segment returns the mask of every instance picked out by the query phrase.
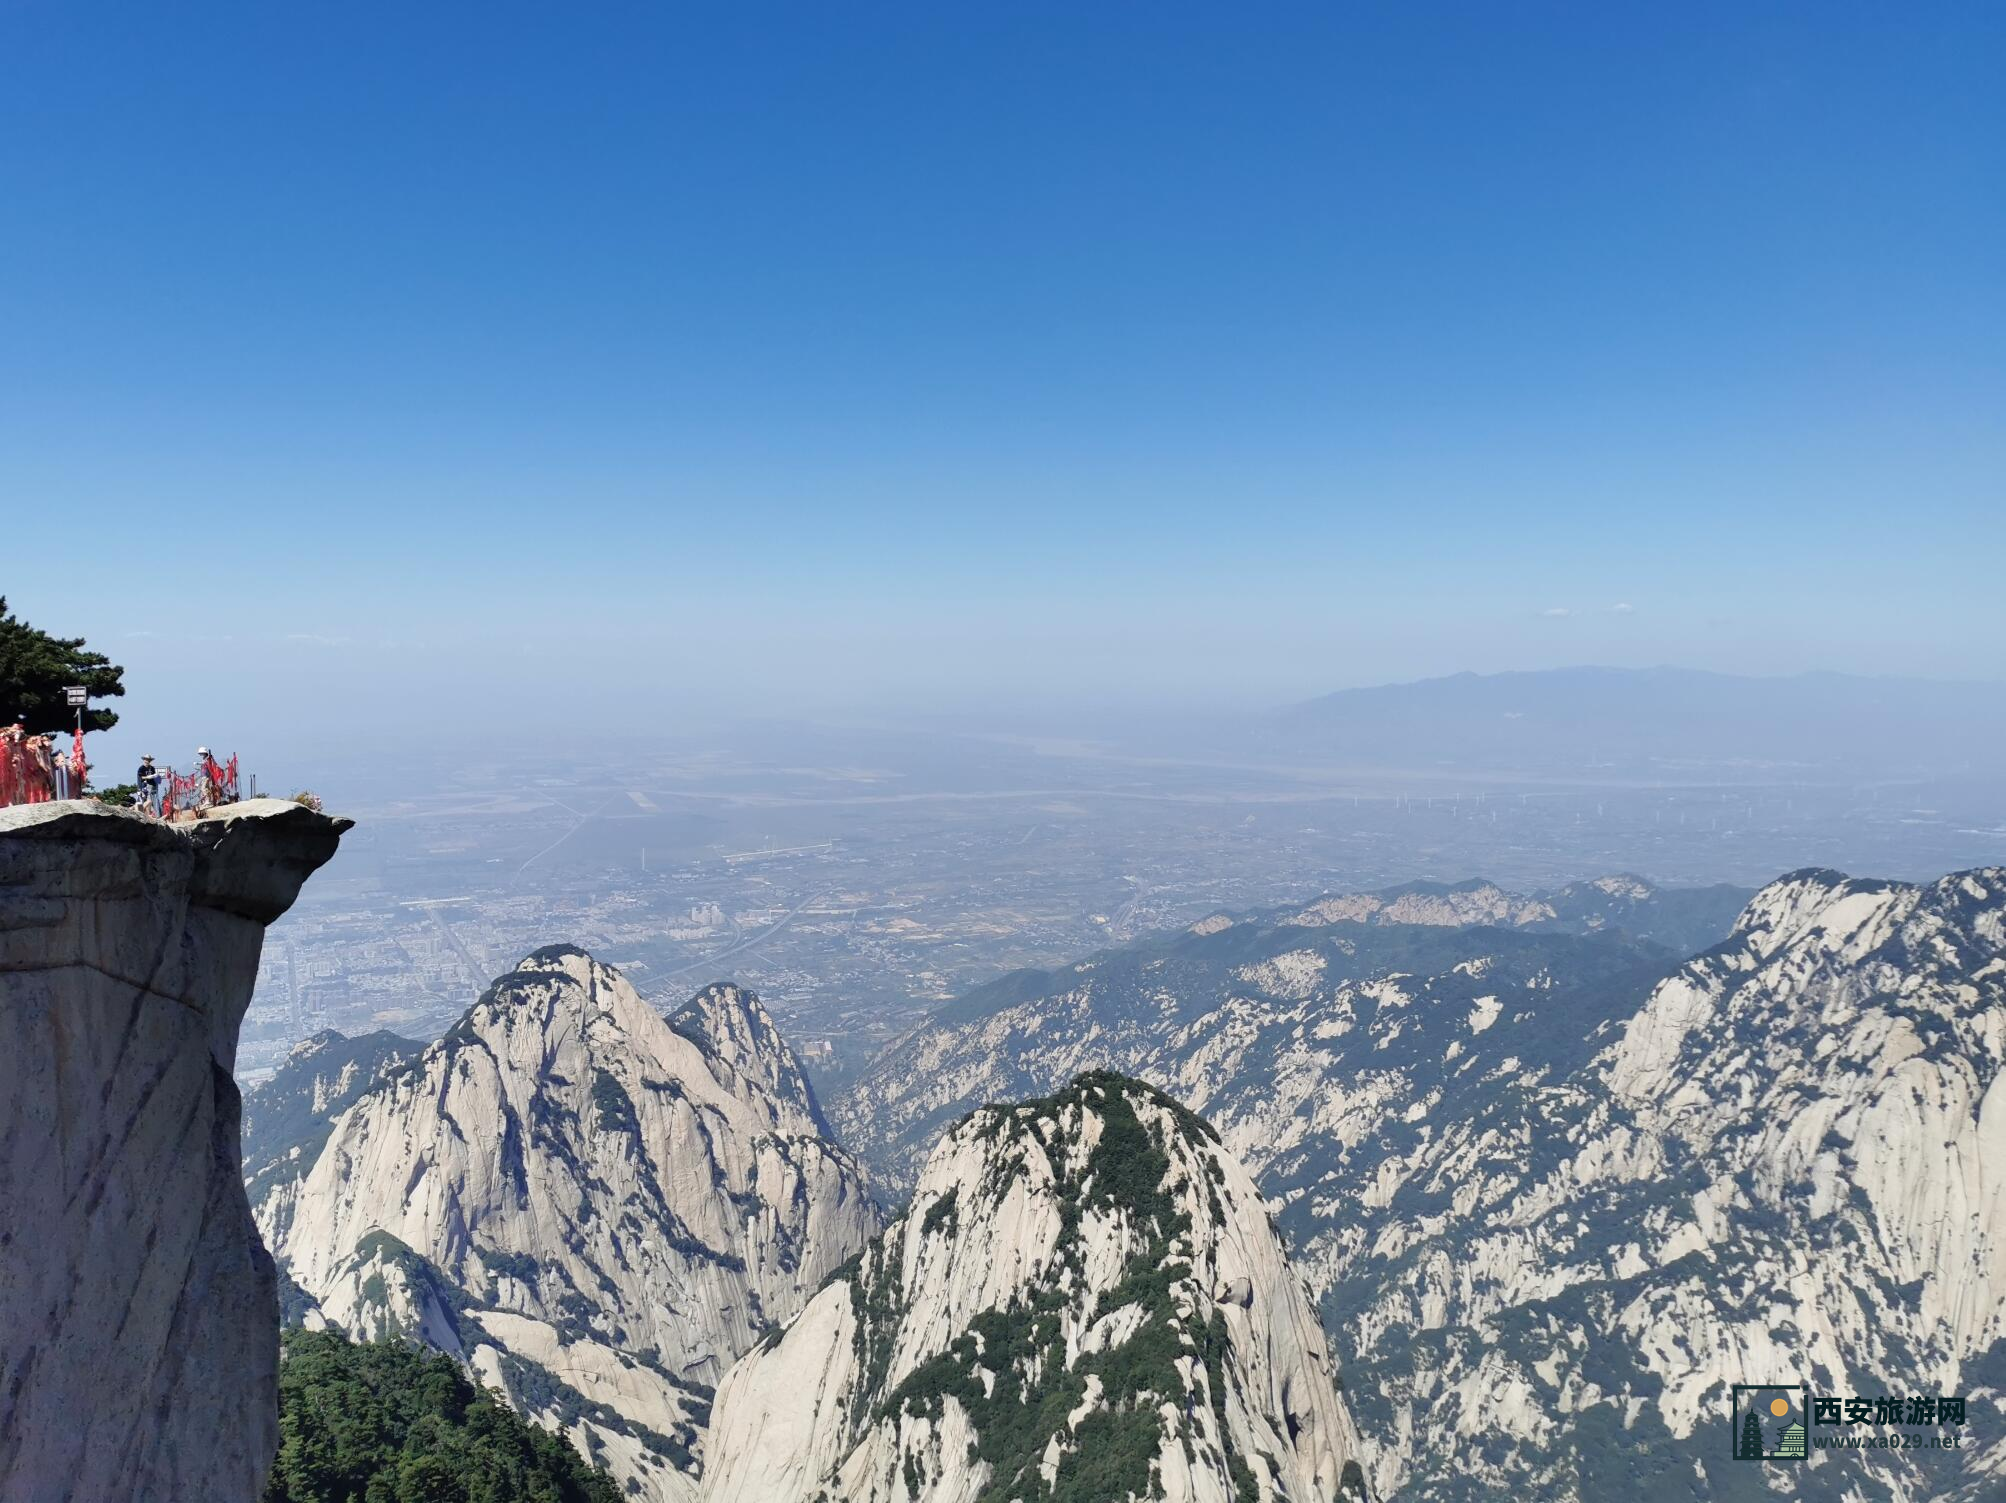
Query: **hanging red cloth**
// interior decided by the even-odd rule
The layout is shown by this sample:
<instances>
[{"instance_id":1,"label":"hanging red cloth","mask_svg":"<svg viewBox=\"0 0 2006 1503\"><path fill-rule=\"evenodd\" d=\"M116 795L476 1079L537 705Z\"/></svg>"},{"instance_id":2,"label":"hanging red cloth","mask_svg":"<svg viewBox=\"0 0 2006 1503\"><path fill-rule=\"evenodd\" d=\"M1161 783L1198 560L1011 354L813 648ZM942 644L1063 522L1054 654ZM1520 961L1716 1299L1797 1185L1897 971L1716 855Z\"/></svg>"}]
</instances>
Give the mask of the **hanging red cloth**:
<instances>
[{"instance_id":1,"label":"hanging red cloth","mask_svg":"<svg viewBox=\"0 0 2006 1503\"><path fill-rule=\"evenodd\" d=\"M20 754L22 737L21 728L17 725L0 729L0 808L22 801L20 797L21 779Z\"/></svg>"}]
</instances>

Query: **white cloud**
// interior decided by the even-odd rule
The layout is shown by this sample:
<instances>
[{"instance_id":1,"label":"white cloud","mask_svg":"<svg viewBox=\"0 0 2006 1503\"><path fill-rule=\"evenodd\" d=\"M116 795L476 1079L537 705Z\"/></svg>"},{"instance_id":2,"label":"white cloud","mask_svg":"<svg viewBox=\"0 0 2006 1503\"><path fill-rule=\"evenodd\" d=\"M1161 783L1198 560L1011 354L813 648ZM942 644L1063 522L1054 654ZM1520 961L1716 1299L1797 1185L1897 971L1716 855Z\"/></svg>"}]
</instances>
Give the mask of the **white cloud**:
<instances>
[{"instance_id":1,"label":"white cloud","mask_svg":"<svg viewBox=\"0 0 2006 1503\"><path fill-rule=\"evenodd\" d=\"M1552 618L1562 618L1570 616L1573 612L1570 608L1563 606L1554 606L1547 608L1540 612L1543 617Z\"/></svg>"},{"instance_id":2,"label":"white cloud","mask_svg":"<svg viewBox=\"0 0 2006 1503\"><path fill-rule=\"evenodd\" d=\"M285 641L324 646L336 646L349 645L351 638L344 636L331 636L308 633L291 633L286 636Z\"/></svg>"},{"instance_id":3,"label":"white cloud","mask_svg":"<svg viewBox=\"0 0 2006 1503\"><path fill-rule=\"evenodd\" d=\"M1617 614L1632 614L1636 610L1633 604L1626 602L1619 602L1610 607L1611 612Z\"/></svg>"}]
</instances>

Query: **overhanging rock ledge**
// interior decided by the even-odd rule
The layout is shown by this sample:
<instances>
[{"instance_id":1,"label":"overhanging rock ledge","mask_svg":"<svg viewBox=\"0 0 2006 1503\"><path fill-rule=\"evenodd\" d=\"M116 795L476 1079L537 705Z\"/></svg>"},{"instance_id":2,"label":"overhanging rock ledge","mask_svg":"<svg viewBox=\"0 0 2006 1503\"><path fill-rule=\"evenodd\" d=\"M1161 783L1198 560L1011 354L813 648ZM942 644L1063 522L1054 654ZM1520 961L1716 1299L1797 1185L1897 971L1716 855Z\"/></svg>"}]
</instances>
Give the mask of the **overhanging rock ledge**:
<instances>
[{"instance_id":1,"label":"overhanging rock ledge","mask_svg":"<svg viewBox=\"0 0 2006 1503\"><path fill-rule=\"evenodd\" d=\"M179 1498L254 1503L276 1449L277 1302L273 1266L255 1232L240 1179L239 1094L233 1078L238 1031L253 990L265 926L284 913L351 823L270 798L227 806L174 826L83 800L0 808L0 1497L22 1503Z\"/></svg>"}]
</instances>

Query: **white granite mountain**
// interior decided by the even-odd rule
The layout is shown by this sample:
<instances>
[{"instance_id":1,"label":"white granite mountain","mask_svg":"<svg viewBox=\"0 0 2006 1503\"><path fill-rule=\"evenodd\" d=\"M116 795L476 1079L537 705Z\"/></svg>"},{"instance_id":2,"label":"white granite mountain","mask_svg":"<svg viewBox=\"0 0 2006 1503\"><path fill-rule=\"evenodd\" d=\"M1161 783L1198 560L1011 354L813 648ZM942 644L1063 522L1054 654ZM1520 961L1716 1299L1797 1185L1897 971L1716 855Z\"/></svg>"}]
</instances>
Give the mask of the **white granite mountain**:
<instances>
[{"instance_id":1,"label":"white granite mountain","mask_svg":"<svg viewBox=\"0 0 2006 1503\"><path fill-rule=\"evenodd\" d=\"M571 946L541 949L495 983L442 1040L379 1076L335 1121L295 1193L279 1187L258 1208L275 1255L319 1315L360 1338L399 1332L457 1354L526 1413L559 1430L641 1496L671 1500L693 1496L713 1387L738 1355L791 1314L882 1224L857 1165L829 1138L800 1067L754 996L714 985L666 1021L618 973Z\"/></svg>"},{"instance_id":2,"label":"white granite mountain","mask_svg":"<svg viewBox=\"0 0 2006 1503\"><path fill-rule=\"evenodd\" d=\"M277 1441L278 1310L273 1267L252 1225L239 1166L239 1096L233 1077L239 1025L250 1000L265 928L291 905L306 877L331 857L347 824L286 801L255 800L172 826L87 801L0 808L0 1496L12 1503L194 1498L245 1503L259 1498Z\"/></svg>"},{"instance_id":3,"label":"white granite mountain","mask_svg":"<svg viewBox=\"0 0 2006 1503\"><path fill-rule=\"evenodd\" d=\"M296 1044L273 1074L245 1095L243 1111L243 1171L247 1193L260 1226L270 1235L289 1223L299 1185L318 1158L336 1118L383 1075L423 1051L422 1043L381 1030L351 1037L325 1029Z\"/></svg>"},{"instance_id":4,"label":"white granite mountain","mask_svg":"<svg viewBox=\"0 0 2006 1503\"><path fill-rule=\"evenodd\" d=\"M1040 1089L1096 1064L1136 1071L1206 1114L1274 1203L1298 1263L1318 1293L1354 1406L1373 1494L1461 1503L1496 1497L1759 1498L1970 1500L2006 1493L2006 1131L2006 872L1990 868L1915 886L1798 872L1757 893L1724 941L1681 963L1617 930L1561 934L1515 919L1462 927L1361 917L1212 923L1041 976L1017 976L962 1001L889 1055L838 1107L858 1147L897 1175L913 1133L989 1094ZM1803 1463L1750 1465L1732 1460L1729 1384L1775 1380L1834 1395L1962 1394L1970 1404L1960 1449L1815 1450Z\"/></svg>"},{"instance_id":5,"label":"white granite mountain","mask_svg":"<svg viewBox=\"0 0 2006 1503\"><path fill-rule=\"evenodd\" d=\"M705 1503L962 1503L1016 1498L1067 1503L1146 1499L1180 1503L1301 1503L1363 1496L1357 1439L1334 1380L1326 1340L1254 1184L1207 1124L1155 1089L1114 1074L1091 1073L1046 1099L980 1110L951 1130L930 1153L909 1208L789 1324L732 1368L719 1393L702 1493Z\"/></svg>"}]
</instances>

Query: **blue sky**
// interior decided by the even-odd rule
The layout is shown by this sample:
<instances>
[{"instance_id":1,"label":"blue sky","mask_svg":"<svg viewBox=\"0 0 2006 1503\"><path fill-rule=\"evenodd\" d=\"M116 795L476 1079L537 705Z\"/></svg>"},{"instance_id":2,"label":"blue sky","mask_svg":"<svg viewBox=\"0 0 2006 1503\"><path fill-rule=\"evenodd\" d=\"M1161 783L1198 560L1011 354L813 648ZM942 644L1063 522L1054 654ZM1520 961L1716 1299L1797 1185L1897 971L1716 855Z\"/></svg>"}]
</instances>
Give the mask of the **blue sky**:
<instances>
[{"instance_id":1,"label":"blue sky","mask_svg":"<svg viewBox=\"0 0 2006 1503\"><path fill-rule=\"evenodd\" d=\"M672 718L684 704L771 708L1047 700L1269 702L1392 677L1589 662L2005 676L2006 7L1970 6L379 5L111 6L6 0L0 22L0 591L39 624L87 632L126 659L149 700L385 716L442 680L470 715L621 687Z\"/></svg>"}]
</instances>

